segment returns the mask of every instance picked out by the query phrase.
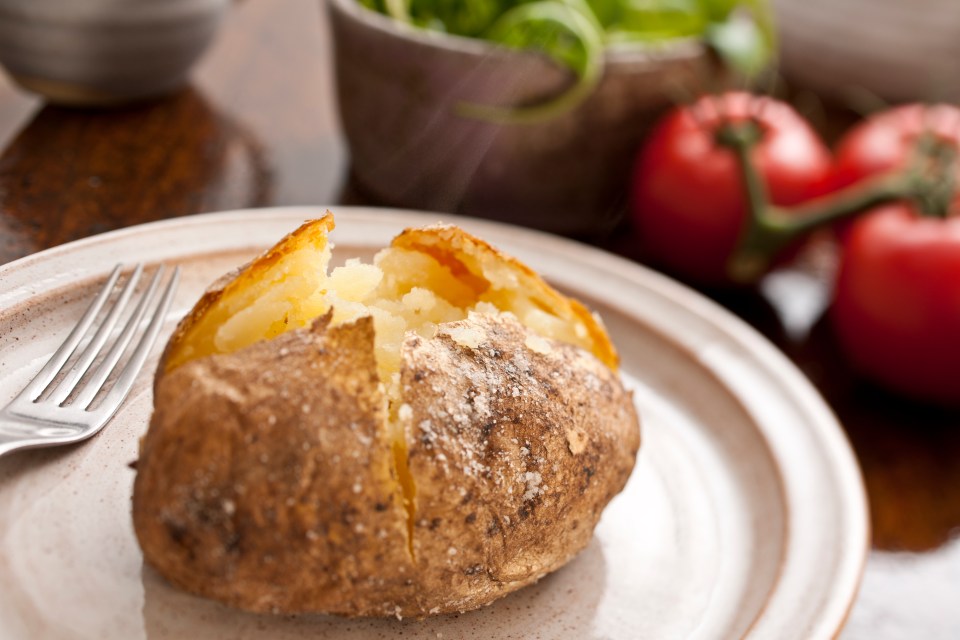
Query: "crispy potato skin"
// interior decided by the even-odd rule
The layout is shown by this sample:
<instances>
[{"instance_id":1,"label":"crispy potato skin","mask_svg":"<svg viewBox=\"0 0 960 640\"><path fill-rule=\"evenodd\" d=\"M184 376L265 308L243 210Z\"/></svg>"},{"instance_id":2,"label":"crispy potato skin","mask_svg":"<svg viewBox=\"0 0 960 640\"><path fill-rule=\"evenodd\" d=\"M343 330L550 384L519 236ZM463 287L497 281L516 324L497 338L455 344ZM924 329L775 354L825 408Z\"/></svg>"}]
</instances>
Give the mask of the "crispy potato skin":
<instances>
[{"instance_id":1,"label":"crispy potato skin","mask_svg":"<svg viewBox=\"0 0 960 640\"><path fill-rule=\"evenodd\" d=\"M247 610L262 612L326 611L356 615L394 615L396 603L410 598L414 589L407 540L406 515L393 472L391 447L382 428L384 422L383 399L375 371L372 322L367 317L352 324L328 329L326 320L232 354L212 356L192 361L160 378L156 388L155 411L141 450L133 497L133 523L146 560L170 581L186 590Z\"/></svg>"},{"instance_id":2,"label":"crispy potato skin","mask_svg":"<svg viewBox=\"0 0 960 640\"><path fill-rule=\"evenodd\" d=\"M222 276L209 286L195 306L178 324L165 347L159 362L156 380L162 375L196 356L185 346L191 343L206 324L215 324L226 319L215 311L218 304L249 288L262 279L267 271L286 256L308 246L320 251L327 246L327 236L335 226L333 215L328 211L321 218L308 221L284 237L272 247L249 262Z\"/></svg>"},{"instance_id":3,"label":"crispy potato skin","mask_svg":"<svg viewBox=\"0 0 960 640\"><path fill-rule=\"evenodd\" d=\"M404 347L403 394L412 411L405 426L410 435L409 466L417 484L414 548L423 592L434 596L430 613L461 611L476 608L534 581L565 564L588 544L603 507L623 488L633 468L641 437L631 396L623 388L616 374L582 349L550 340L545 354L524 345L531 333L511 316L475 316L452 325L478 327L487 337L475 348L464 346L442 334L432 340L409 337Z\"/></svg>"},{"instance_id":4,"label":"crispy potato skin","mask_svg":"<svg viewBox=\"0 0 960 640\"><path fill-rule=\"evenodd\" d=\"M640 442L632 399L611 370L584 350L547 340L535 351L525 345L530 332L511 317L474 316L449 327L478 327L486 337L476 348L465 347L443 333L432 340L409 336L403 349L401 423L408 434L410 470L416 482L413 559L409 552L406 516L387 437L385 403L375 373L372 322L367 318L331 329L324 320L232 354L211 356L188 363L159 379L153 419L143 445L134 491L134 525L147 561L180 588L247 610L279 613L324 612L350 616L424 616L475 609L536 580L566 563L588 543L601 511L629 478Z\"/></svg>"}]
</instances>

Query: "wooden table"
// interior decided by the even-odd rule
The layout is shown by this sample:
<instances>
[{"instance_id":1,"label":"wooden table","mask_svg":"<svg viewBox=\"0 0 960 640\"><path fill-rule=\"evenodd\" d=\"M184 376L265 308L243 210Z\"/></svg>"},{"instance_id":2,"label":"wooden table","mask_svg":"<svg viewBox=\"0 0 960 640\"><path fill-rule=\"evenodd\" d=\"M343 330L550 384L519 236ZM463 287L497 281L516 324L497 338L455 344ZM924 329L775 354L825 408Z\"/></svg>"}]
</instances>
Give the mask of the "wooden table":
<instances>
[{"instance_id":1,"label":"wooden table","mask_svg":"<svg viewBox=\"0 0 960 640\"><path fill-rule=\"evenodd\" d=\"M163 218L231 208L356 201L345 187L349 158L338 130L327 33L319 2L250 2L237 5L213 48L196 68L192 87L158 102L118 111L74 111L50 106L16 89L0 75L0 264L57 244L112 229ZM715 296L781 347L816 383L839 416L859 457L869 494L874 544L859 595L842 638L871 640L960 638L960 542L951 534L960 524L960 416L902 402L856 379L837 356L827 325L815 312L824 295L823 283L801 277L769 285L766 295L753 292Z\"/></svg>"}]
</instances>

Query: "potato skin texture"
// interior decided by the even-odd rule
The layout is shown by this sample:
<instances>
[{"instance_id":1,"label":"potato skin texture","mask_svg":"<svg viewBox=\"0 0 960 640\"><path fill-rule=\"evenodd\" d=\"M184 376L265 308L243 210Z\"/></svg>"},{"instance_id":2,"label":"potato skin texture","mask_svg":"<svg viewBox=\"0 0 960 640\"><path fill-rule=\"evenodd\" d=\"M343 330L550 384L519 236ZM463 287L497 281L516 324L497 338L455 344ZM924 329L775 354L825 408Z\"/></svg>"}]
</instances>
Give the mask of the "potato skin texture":
<instances>
[{"instance_id":1,"label":"potato skin texture","mask_svg":"<svg viewBox=\"0 0 960 640\"><path fill-rule=\"evenodd\" d=\"M324 612L341 615L422 617L477 608L537 580L566 563L587 544L602 510L629 478L640 441L633 403L614 372L581 348L539 338L536 351L526 345L532 333L511 317L473 315L444 329L473 328L486 336L476 348L465 347L445 333L429 340L410 335L403 346L401 423L407 431L410 470L417 484L412 559L408 547L407 520L387 438L385 403L375 372L371 319L329 328L328 318L229 355L208 356L185 364L158 380L154 416L144 442L134 490L134 525L147 561L178 587L245 610L280 613Z\"/></svg>"},{"instance_id":2,"label":"potato skin texture","mask_svg":"<svg viewBox=\"0 0 960 640\"><path fill-rule=\"evenodd\" d=\"M414 549L425 594L442 594L442 601L432 601L431 614L477 608L537 580L565 564L588 544L604 506L623 488L633 468L641 439L632 397L612 371L592 355L577 347L536 337L512 316L472 316L466 320L451 324L448 328L470 327L486 336L475 348L463 345L443 333L430 341L410 336L404 345L403 394L411 410L407 422L410 469L417 483ZM537 351L525 346L532 335Z\"/></svg>"},{"instance_id":3,"label":"potato skin texture","mask_svg":"<svg viewBox=\"0 0 960 640\"><path fill-rule=\"evenodd\" d=\"M328 316L309 328L291 332L228 355L215 355L192 361L161 377L156 384L155 411L142 446L133 495L133 524L147 562L173 583L187 591L251 611L287 613L317 611L355 615L394 615L396 604L413 593L405 514L393 471L391 449L383 431L383 397L375 371L372 322L368 317L350 325L328 328Z\"/></svg>"}]
</instances>

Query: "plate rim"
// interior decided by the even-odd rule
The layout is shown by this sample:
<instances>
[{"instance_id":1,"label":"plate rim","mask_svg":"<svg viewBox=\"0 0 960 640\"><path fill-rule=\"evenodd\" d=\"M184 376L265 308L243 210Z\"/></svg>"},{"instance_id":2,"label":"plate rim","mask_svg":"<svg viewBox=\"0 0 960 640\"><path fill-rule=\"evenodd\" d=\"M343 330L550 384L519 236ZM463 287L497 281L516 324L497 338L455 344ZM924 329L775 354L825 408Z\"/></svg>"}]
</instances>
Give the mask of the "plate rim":
<instances>
[{"instance_id":1,"label":"plate rim","mask_svg":"<svg viewBox=\"0 0 960 640\"><path fill-rule=\"evenodd\" d=\"M576 255L579 262L587 261L595 268L617 274L707 322L747 351L762 369L775 373L781 389L805 410L804 423L812 428L826 459L834 464L835 475L841 482L835 494L847 518L846 538L860 552L846 556L822 608L828 613L813 622L817 631L838 637L856 601L869 551L869 519L865 484L849 439L829 406L801 371L769 340L731 312L692 289L642 265L591 246L551 234L494 221L442 213L389 208L330 205L311 205L229 210L160 220L110 231L59 245L0 265L0 300L7 309L42 292L30 292L31 285L10 277L57 260L71 260L71 256L106 245L145 236L157 231L172 231L249 221L279 225L289 223L291 232L299 222L322 215L325 210L333 210L341 223L348 218L365 219L372 223L383 222L393 229L441 221L465 226L485 238L518 246L536 245L536 249L556 255ZM66 273L58 280L65 284L104 273L117 261L112 259L96 265L85 264ZM754 638L756 629L769 615L771 601L783 579L787 559L785 550L774 587L745 634ZM744 405L742 395L728 384L722 375L700 362L737 401ZM693 355L690 347L683 340L656 327L651 328ZM209 241L209 251L241 250L240 244L221 246L216 238ZM744 404L745 411L753 418L769 449L770 433ZM266 248L266 243L252 238L246 246L251 249ZM188 258L190 253L173 249L170 257ZM771 455L783 480L787 479L776 455ZM57 285L46 281L44 290L48 291ZM790 503L789 496L784 495L785 505ZM792 531L788 522L786 536Z\"/></svg>"}]
</instances>

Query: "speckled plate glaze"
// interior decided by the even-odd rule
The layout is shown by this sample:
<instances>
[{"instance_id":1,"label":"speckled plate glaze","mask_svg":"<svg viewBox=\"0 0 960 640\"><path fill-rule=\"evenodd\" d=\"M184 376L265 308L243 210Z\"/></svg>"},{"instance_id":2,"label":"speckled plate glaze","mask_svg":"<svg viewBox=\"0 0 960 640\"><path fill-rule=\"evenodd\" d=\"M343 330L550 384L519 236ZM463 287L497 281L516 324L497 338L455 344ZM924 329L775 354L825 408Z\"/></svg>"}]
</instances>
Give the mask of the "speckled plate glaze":
<instances>
[{"instance_id":1,"label":"speckled plate glaze","mask_svg":"<svg viewBox=\"0 0 960 640\"><path fill-rule=\"evenodd\" d=\"M0 460L0 638L297 638L363 640L378 638L563 638L580 639L765 638L806 640L837 635L857 590L868 545L865 496L856 462L832 414L800 373L764 339L716 305L663 277L605 253L550 236L486 222L444 216L524 260L560 287L601 312L623 357L622 372L642 416L644 440L635 471L625 491L609 505L587 550L558 572L479 611L423 621L347 620L323 616L275 617L247 614L178 591L143 564L129 518L134 458L151 410L150 364L114 420L92 441L65 449L24 451ZM6 402L33 376L80 316L83 307L116 261L180 263L184 278L166 327L168 333L211 281L281 237L322 208L282 208L195 216L131 228L58 247L0 267L0 402ZM437 214L337 207L336 256L369 256L403 227L437 221Z\"/></svg>"}]
</instances>

